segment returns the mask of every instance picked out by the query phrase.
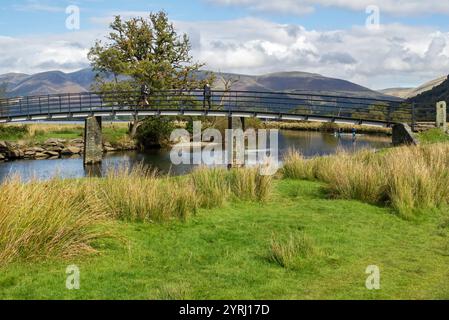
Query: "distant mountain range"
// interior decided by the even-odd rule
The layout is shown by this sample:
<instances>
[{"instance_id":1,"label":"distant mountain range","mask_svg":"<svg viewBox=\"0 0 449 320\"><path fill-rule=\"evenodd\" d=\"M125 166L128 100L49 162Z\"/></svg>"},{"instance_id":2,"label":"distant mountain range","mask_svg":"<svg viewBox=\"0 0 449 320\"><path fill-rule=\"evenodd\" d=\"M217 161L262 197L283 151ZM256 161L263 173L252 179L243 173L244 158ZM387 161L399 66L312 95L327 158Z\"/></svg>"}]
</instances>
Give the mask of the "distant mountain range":
<instances>
[{"instance_id":1,"label":"distant mountain range","mask_svg":"<svg viewBox=\"0 0 449 320\"><path fill-rule=\"evenodd\" d=\"M223 81L219 81L221 77L228 79L232 78L239 81L232 86L232 90L272 91L289 92L319 92L323 94L335 94L359 97L367 97L375 99L384 99L393 98L385 93L378 92L345 80L330 78L317 74L298 72L281 72L257 76L241 75L228 73L222 74L217 74L217 80L213 87L218 90L223 88ZM60 71L52 71L40 73L32 75L13 73L0 75L0 84L6 84L7 94L10 97L31 95L86 92L90 90L95 78L95 73L90 69L84 69L79 71L71 73L64 73Z\"/></svg>"}]
</instances>

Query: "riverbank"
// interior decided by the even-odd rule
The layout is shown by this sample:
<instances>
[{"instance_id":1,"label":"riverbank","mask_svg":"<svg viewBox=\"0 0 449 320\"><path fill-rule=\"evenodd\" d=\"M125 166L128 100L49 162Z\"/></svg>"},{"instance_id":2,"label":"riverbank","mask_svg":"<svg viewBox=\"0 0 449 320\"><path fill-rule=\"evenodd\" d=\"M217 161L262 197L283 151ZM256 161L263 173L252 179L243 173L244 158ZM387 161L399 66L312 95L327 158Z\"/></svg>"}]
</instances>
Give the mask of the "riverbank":
<instances>
[{"instance_id":1,"label":"riverbank","mask_svg":"<svg viewBox=\"0 0 449 320\"><path fill-rule=\"evenodd\" d=\"M69 157L82 155L84 147L84 141L83 139L84 129L82 125L74 124L31 124L29 125L9 125L0 127L0 161L11 161L24 159L29 160L58 159L62 157ZM126 123L106 123L103 127L103 136L104 140L103 147L104 152L128 151L137 149L136 143L128 136L128 128Z\"/></svg>"},{"instance_id":2,"label":"riverbank","mask_svg":"<svg viewBox=\"0 0 449 320\"><path fill-rule=\"evenodd\" d=\"M302 121L282 122L270 121L268 122L263 122L262 124L264 128L271 129L296 130L299 131L312 131L331 132L335 132L340 129L346 133L351 133L354 128L358 134L370 134L391 135L392 133L391 128L378 127L374 126L367 126L344 124L331 123L313 122L300 122Z\"/></svg>"},{"instance_id":3,"label":"riverbank","mask_svg":"<svg viewBox=\"0 0 449 320\"><path fill-rule=\"evenodd\" d=\"M371 205L355 201L330 199L323 191L324 185L314 182L290 180L275 180L270 201L262 204L235 200L227 201L221 208L202 209L184 222L175 220L164 223L148 223L111 220L107 221L107 234L92 242L91 254L63 258L47 258L39 263L15 262L2 269L0 276L0 298L6 299L320 299L449 299L448 265L449 261L449 239L448 218L441 213L426 214L413 223L400 218L388 208ZM291 238L305 239L293 253L293 263L285 265L279 264L273 255L277 256L274 244L279 243L286 249ZM368 276L365 272L368 265L378 265L381 273L381 290L366 290L365 281ZM74 264L80 269L80 290L67 290L65 286L67 276L66 267Z\"/></svg>"}]
</instances>

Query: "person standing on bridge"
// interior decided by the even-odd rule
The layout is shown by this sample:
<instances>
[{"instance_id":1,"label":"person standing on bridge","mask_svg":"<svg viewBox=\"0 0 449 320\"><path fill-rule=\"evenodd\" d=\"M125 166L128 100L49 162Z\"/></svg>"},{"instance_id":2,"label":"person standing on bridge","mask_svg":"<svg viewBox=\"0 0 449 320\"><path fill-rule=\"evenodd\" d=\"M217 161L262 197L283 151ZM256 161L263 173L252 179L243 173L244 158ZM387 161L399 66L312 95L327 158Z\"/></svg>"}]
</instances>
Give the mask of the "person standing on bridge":
<instances>
[{"instance_id":1,"label":"person standing on bridge","mask_svg":"<svg viewBox=\"0 0 449 320\"><path fill-rule=\"evenodd\" d=\"M145 107L149 105L148 98L150 95L151 94L150 89L147 84L142 84L141 87L141 92L140 101L141 107Z\"/></svg>"},{"instance_id":2,"label":"person standing on bridge","mask_svg":"<svg viewBox=\"0 0 449 320\"><path fill-rule=\"evenodd\" d=\"M203 108L206 109L206 102L207 102L209 110L211 109L211 103L212 93L210 85L207 82L204 87L203 94L204 99L203 102Z\"/></svg>"}]
</instances>

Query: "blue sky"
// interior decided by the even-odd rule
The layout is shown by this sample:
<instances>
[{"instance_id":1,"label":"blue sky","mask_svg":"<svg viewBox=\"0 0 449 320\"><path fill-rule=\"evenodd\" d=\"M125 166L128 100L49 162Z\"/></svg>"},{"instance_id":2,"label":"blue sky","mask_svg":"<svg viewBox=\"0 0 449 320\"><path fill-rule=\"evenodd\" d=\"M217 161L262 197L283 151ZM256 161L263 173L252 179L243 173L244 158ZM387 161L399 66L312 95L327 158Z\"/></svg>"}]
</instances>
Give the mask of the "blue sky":
<instances>
[{"instance_id":1,"label":"blue sky","mask_svg":"<svg viewBox=\"0 0 449 320\"><path fill-rule=\"evenodd\" d=\"M308 29L327 30L348 28L354 25L363 25L367 16L364 11L317 5L312 13L299 15L286 12L271 12L257 11L245 6L220 4L220 1L196 0L167 0L163 1L133 0L124 1L114 0L82 0L76 1L58 0L2 0L0 12L0 18L2 27L1 34L11 36L29 35L35 33L66 33L65 24L66 15L62 14L67 6L73 4L78 5L82 12L81 19L82 27L89 29L97 28L98 24L93 19L106 16L112 13L127 12L136 12L166 10L172 19L188 21L210 20L214 21L230 20L250 16L254 16L280 23L300 24ZM417 26L433 26L445 31L449 30L448 18L446 14L434 13L407 15L385 12L381 18L383 23L399 23Z\"/></svg>"},{"instance_id":2,"label":"blue sky","mask_svg":"<svg viewBox=\"0 0 449 320\"><path fill-rule=\"evenodd\" d=\"M449 0L315 0L193 0L189 1L101 0L56 1L52 0L2 0L0 6L0 73L13 72L31 73L57 69L68 72L87 66L86 52L95 39L101 38L106 34L108 22L115 13L127 16L142 15L149 11L166 10L180 32L186 32L192 38L194 58L207 63L210 70L257 74L280 71L308 71L349 80L374 88L405 86L414 86L442 75L449 73ZM80 9L81 29L73 31L67 29L65 23L67 16L65 10L68 5L77 5ZM365 24L369 14L364 11L372 3L379 8L380 26L378 30L368 30Z\"/></svg>"}]
</instances>

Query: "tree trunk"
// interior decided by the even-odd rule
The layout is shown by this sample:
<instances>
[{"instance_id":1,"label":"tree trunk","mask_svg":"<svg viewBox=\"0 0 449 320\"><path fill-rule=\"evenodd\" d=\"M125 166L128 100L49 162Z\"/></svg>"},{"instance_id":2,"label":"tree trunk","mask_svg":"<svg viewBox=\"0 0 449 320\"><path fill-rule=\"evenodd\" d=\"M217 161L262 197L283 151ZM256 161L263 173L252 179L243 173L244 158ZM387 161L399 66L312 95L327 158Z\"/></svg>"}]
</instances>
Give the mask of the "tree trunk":
<instances>
[{"instance_id":1,"label":"tree trunk","mask_svg":"<svg viewBox=\"0 0 449 320\"><path fill-rule=\"evenodd\" d=\"M136 118L129 124L129 131L130 137L134 139L137 133L138 128L139 128L142 123L141 121Z\"/></svg>"}]
</instances>

